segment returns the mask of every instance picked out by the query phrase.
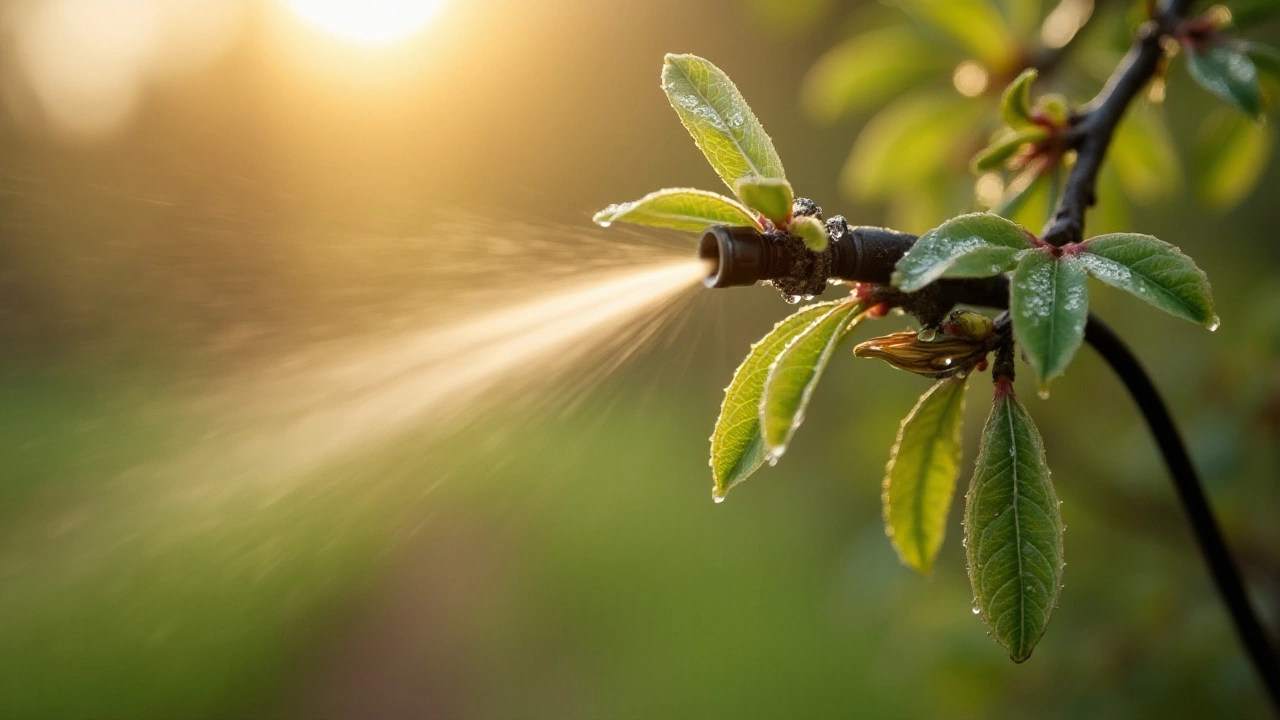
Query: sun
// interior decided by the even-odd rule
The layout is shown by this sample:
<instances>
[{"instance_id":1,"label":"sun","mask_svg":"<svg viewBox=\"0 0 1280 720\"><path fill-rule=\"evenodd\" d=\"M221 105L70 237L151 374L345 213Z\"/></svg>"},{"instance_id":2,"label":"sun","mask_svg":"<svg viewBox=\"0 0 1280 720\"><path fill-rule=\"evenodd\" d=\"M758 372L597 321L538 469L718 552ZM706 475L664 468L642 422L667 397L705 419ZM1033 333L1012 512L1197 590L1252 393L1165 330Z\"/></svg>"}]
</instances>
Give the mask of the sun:
<instances>
[{"instance_id":1,"label":"sun","mask_svg":"<svg viewBox=\"0 0 1280 720\"><path fill-rule=\"evenodd\" d=\"M444 0L283 0L298 16L310 24L325 31L354 42L373 45L387 43L402 39L422 29L438 11Z\"/></svg>"}]
</instances>

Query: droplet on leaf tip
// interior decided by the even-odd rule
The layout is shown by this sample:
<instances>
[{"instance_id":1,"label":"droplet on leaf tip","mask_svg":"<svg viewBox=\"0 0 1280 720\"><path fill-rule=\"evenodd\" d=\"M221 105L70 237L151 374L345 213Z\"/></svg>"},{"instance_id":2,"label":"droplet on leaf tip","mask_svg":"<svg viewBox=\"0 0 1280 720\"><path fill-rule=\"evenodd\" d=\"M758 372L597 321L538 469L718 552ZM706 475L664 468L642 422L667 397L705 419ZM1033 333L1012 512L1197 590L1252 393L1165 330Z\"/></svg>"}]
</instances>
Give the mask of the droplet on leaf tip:
<instances>
[{"instance_id":1,"label":"droplet on leaf tip","mask_svg":"<svg viewBox=\"0 0 1280 720\"><path fill-rule=\"evenodd\" d=\"M1208 327L1209 331L1213 332L1217 331L1220 326L1220 319L1216 314L1212 319L1211 323Z\"/></svg>"}]
</instances>

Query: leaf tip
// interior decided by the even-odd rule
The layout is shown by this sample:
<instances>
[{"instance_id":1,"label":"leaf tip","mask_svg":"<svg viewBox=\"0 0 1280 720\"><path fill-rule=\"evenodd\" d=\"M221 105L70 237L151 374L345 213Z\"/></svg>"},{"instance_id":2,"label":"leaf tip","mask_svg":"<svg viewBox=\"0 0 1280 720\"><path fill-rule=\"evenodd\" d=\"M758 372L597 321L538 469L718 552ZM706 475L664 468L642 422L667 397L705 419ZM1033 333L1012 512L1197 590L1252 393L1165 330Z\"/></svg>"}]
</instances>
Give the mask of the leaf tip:
<instances>
[{"instance_id":1,"label":"leaf tip","mask_svg":"<svg viewBox=\"0 0 1280 720\"><path fill-rule=\"evenodd\" d=\"M1024 652L1016 652L1012 650L1009 651L1009 658L1016 664L1021 664L1025 662L1030 658L1033 651L1033 648L1027 650Z\"/></svg>"},{"instance_id":2,"label":"leaf tip","mask_svg":"<svg viewBox=\"0 0 1280 720\"><path fill-rule=\"evenodd\" d=\"M594 214L591 221L602 227L608 228L612 223L616 215L618 205L611 205Z\"/></svg>"}]
</instances>

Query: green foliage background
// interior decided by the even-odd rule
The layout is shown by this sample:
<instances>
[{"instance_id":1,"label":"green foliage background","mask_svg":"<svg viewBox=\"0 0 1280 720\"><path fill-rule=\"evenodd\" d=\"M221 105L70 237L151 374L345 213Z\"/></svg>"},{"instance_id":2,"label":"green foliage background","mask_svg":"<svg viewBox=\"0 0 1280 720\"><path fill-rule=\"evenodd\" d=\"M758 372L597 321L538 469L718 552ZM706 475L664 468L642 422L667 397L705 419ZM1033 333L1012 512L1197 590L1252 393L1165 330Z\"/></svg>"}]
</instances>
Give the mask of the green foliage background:
<instances>
[{"instance_id":1,"label":"green foliage background","mask_svg":"<svg viewBox=\"0 0 1280 720\"><path fill-rule=\"evenodd\" d=\"M158 418L151 409L177 389L215 377L234 360L192 353L199 341L249 317L283 327L359 321L357 309L327 305L305 247L373 234L420 237L428 214L484 208L587 226L590 212L645 187L713 187L715 180L655 86L664 52L697 52L729 71L771 134L798 192L864 225L901 220L895 201L847 199L838 179L871 109L816 128L805 114L805 75L828 47L890 21L883 7L753 2L522 3L481 0L444 18L462 39L410 92L361 104L323 82L287 84L261 70L264 50L250 37L219 66L181 86L160 89L127 135L93 150L33 140L11 123L0 123L0 258L0 500L0 714L29 716L430 715L437 717L1131 716L1263 716L1262 700L1193 546L1151 444L1122 390L1087 350L1041 402L1026 371L1018 389L1041 430L1068 528L1065 588L1049 635L1029 663L1016 667L979 631L958 542L947 542L929 579L904 568L883 536L878 484L899 422L928 382L838 352L787 456L717 506L710 503L705 439L727 379L749 345L791 309L759 288L700 294L670 344L643 356L569 411L500 413L444 442L430 435L326 469L305 492L236 495L216 522L184 522L181 506L156 526L130 514L148 495L126 478L198 439L203 426ZM1181 174L1150 173L1127 227L1177 243L1212 277L1222 328L1213 336L1100 286L1090 302L1132 342L1167 395L1268 617L1280 617L1280 487L1280 252L1274 238L1278 164L1265 164L1258 186L1229 215L1206 212L1163 184L1189 185L1199 161L1183 147ZM1165 111L1174 138L1196 138L1211 101L1175 63ZM989 389L976 382L966 407L965 456L973 458ZM1069 61L1110 69L1118 45L1104 35ZM163 191L202 211L156 210L129 200ZM971 199L968 152L957 170L956 205ZM101 534L85 547L74 529L103 516ZM1062 91L1079 101L1097 86L1085 78ZM911 213L903 231L928 229L927 215ZM465 68L466 84L444 85L449 68ZM1252 36L1278 43L1275 21Z\"/></svg>"}]
</instances>

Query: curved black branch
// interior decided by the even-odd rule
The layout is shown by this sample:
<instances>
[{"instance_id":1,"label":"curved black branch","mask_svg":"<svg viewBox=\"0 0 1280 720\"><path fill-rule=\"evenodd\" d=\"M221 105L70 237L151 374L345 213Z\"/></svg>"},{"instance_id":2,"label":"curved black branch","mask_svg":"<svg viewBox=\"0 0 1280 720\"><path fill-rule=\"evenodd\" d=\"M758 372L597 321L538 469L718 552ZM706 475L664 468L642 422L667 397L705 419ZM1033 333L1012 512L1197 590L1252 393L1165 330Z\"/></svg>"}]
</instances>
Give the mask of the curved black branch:
<instances>
[{"instance_id":1,"label":"curved black branch","mask_svg":"<svg viewBox=\"0 0 1280 720\"><path fill-rule=\"evenodd\" d=\"M1269 695L1274 707L1280 710L1280 663L1269 637L1254 612L1243 581L1214 516L1200 480L1166 405L1153 383L1137 359L1120 338L1102 320L1090 313L1084 338L1109 365L1123 383L1142 413L1167 465L1183 507L1218 590L1231 616L1239 636Z\"/></svg>"},{"instance_id":2,"label":"curved black branch","mask_svg":"<svg viewBox=\"0 0 1280 720\"><path fill-rule=\"evenodd\" d=\"M1058 246L1081 241L1083 237L1085 213L1096 201L1097 178L1116 128L1129 106L1158 71L1163 54L1162 39L1174 33L1192 5L1191 0L1168 0L1159 20L1152 20L1143 27L1130 50L1100 92L1077 116L1068 136L1068 143L1077 153L1076 163L1071 169L1057 207L1042 233L1042 239L1047 243Z\"/></svg>"}]
</instances>

